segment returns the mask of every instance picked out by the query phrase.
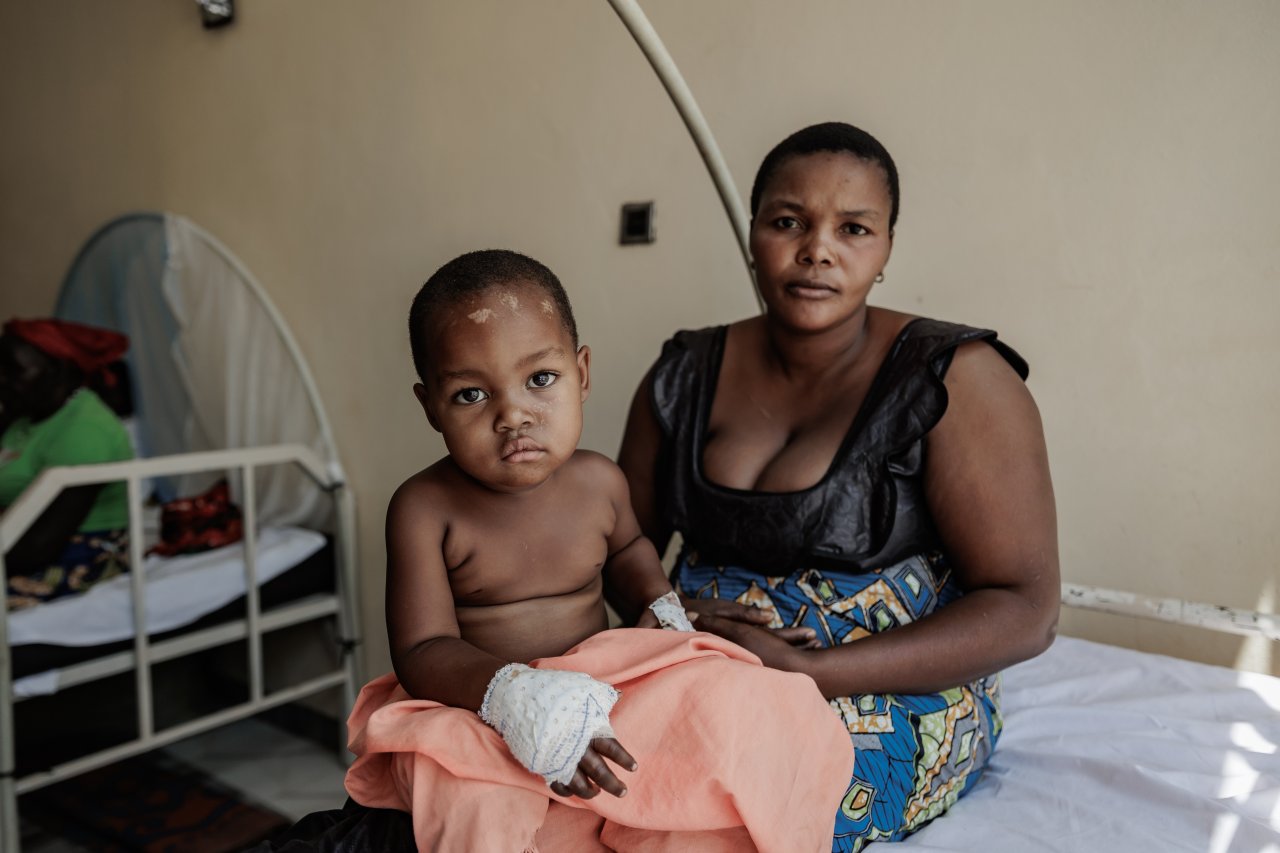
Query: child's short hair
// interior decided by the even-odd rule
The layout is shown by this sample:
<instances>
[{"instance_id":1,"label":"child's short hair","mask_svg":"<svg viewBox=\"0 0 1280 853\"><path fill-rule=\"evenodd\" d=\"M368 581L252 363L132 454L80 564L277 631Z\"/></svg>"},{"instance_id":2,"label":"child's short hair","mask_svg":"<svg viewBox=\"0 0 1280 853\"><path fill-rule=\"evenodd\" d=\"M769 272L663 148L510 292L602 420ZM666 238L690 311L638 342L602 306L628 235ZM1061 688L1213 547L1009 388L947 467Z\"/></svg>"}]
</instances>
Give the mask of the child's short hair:
<instances>
[{"instance_id":1,"label":"child's short hair","mask_svg":"<svg viewBox=\"0 0 1280 853\"><path fill-rule=\"evenodd\" d=\"M445 264L428 279L414 298L409 315L409 330L411 350L415 368L422 382L427 383L428 337L432 322L441 309L455 304L464 296L482 293L497 285L528 282L541 288L553 299L564 327L569 334L576 350L578 343L577 329L567 294L555 274L540 262L514 251L490 249L466 253Z\"/></svg>"}]
</instances>

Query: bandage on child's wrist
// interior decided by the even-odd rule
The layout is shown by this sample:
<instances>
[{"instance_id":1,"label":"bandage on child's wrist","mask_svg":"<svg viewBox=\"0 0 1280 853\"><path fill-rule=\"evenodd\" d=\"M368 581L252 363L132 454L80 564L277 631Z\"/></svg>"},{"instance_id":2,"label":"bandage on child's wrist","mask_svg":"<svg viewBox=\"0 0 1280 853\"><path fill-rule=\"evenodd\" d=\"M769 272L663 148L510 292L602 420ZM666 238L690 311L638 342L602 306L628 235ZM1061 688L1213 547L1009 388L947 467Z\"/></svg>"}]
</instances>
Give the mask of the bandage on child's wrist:
<instances>
[{"instance_id":1,"label":"bandage on child's wrist","mask_svg":"<svg viewBox=\"0 0 1280 853\"><path fill-rule=\"evenodd\" d=\"M609 713L620 695L615 688L580 672L532 668L524 664L512 663L499 669L489 683L479 713L480 718L500 733L515 758L527 769L543 777L549 783L567 784L573 777L578 764L594 738L615 736L609 722Z\"/></svg>"},{"instance_id":2,"label":"bandage on child's wrist","mask_svg":"<svg viewBox=\"0 0 1280 853\"><path fill-rule=\"evenodd\" d=\"M654 613L663 629L691 632L695 630L692 625L684 608L675 592L671 591L659 597L649 604L648 608Z\"/></svg>"}]
</instances>

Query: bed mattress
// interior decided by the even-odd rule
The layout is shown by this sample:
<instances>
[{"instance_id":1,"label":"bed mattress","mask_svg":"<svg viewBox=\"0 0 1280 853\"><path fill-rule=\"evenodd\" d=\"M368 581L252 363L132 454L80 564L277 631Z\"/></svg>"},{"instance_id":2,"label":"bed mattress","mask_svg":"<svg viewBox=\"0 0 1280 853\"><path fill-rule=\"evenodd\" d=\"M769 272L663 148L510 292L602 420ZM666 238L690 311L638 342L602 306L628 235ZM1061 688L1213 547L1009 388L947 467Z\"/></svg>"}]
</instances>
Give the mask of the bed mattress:
<instances>
[{"instance_id":1,"label":"bed mattress","mask_svg":"<svg viewBox=\"0 0 1280 853\"><path fill-rule=\"evenodd\" d=\"M1008 853L1043 851L1168 851L1280 853L1280 678L1246 673L1061 636L1044 655L1006 670L1004 680L1005 729L989 768L974 789L946 815L907 840L901 847L912 851Z\"/></svg>"},{"instance_id":2,"label":"bed mattress","mask_svg":"<svg viewBox=\"0 0 1280 853\"><path fill-rule=\"evenodd\" d=\"M20 697L47 694L58 690L57 668L132 647L133 630L132 602L129 576L121 576L95 586L82 595L69 596L33 608L11 612L8 621L15 679L14 694ZM243 543L200 553L166 558L153 555L145 559L147 629L154 641L195 625L211 624L241 613L246 588ZM333 588L332 554L324 534L298 527L266 527L258 533L257 566L261 605L264 610L284 601Z\"/></svg>"}]
</instances>

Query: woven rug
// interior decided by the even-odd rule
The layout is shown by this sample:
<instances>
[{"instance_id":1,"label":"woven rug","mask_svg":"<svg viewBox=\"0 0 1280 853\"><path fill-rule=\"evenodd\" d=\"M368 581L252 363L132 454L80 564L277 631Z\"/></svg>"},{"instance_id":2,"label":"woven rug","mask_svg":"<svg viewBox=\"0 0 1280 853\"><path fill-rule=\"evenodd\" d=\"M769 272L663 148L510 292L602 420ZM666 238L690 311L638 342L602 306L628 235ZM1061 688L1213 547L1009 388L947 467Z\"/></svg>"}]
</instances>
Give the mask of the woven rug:
<instances>
[{"instance_id":1,"label":"woven rug","mask_svg":"<svg viewBox=\"0 0 1280 853\"><path fill-rule=\"evenodd\" d=\"M44 834L102 853L221 853L239 851L273 835L292 824L291 820L261 805L243 800L243 795L160 750L126 760L29 793L19 800L19 809L24 821L39 827Z\"/></svg>"}]
</instances>

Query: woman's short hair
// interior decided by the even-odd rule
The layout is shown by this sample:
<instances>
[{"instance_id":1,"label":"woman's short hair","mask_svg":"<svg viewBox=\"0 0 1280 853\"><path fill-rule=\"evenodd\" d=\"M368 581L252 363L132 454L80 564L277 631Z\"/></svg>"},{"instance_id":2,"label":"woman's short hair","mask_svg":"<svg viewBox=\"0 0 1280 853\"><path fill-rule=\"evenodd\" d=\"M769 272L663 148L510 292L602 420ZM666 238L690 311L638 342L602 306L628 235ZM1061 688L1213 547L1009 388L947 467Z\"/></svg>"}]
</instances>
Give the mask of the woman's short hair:
<instances>
[{"instance_id":1,"label":"woman's short hair","mask_svg":"<svg viewBox=\"0 0 1280 853\"><path fill-rule=\"evenodd\" d=\"M877 164L884 173L891 201L889 225L891 231L896 223L899 209L899 180L896 165L885 147L872 135L861 129L842 122L827 122L807 127L792 134L779 143L766 155L757 172L751 191L750 206L752 218L757 213L764 189L779 167L790 158L822 152L847 153L865 162Z\"/></svg>"}]
</instances>

